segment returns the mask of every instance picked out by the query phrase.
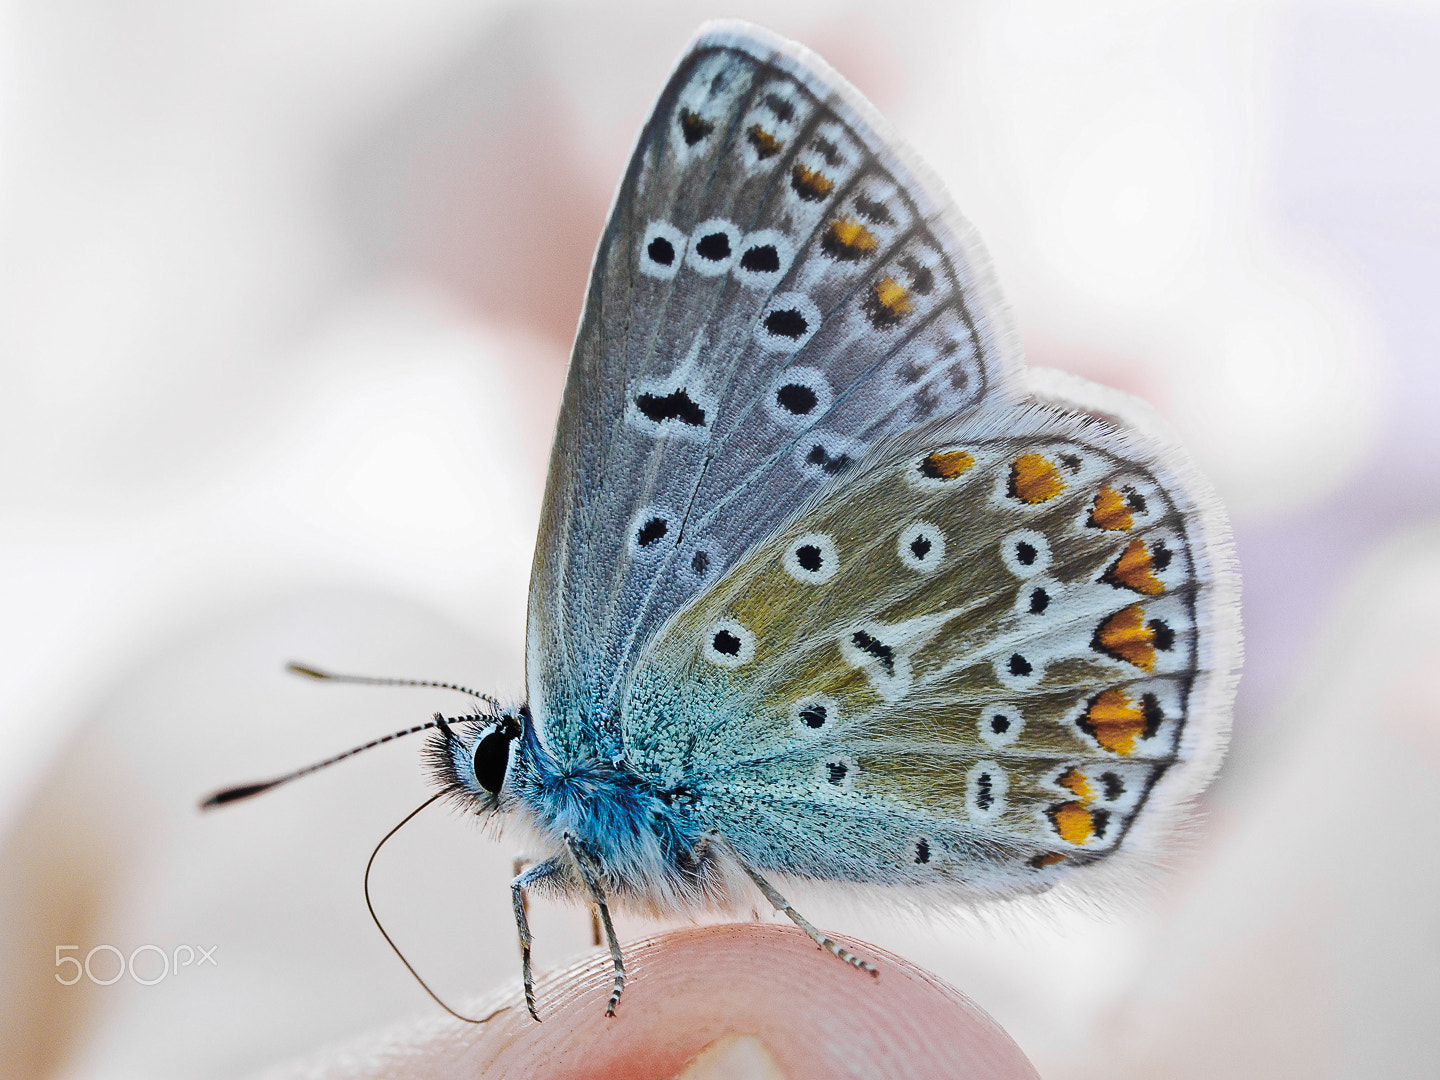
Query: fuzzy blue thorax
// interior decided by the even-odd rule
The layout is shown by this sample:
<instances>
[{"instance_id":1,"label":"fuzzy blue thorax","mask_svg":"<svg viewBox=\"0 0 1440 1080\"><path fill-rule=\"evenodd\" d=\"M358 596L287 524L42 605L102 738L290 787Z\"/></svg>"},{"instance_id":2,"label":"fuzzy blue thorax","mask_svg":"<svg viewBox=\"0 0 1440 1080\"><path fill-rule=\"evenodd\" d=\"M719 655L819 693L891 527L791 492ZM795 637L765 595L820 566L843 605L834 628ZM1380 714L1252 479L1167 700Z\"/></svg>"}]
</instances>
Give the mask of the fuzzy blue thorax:
<instances>
[{"instance_id":1,"label":"fuzzy blue thorax","mask_svg":"<svg viewBox=\"0 0 1440 1080\"><path fill-rule=\"evenodd\" d=\"M488 792L477 778L473 756L483 733L446 743L433 759L442 785L480 812L500 811L520 814L557 851L566 850L566 834L579 840L596 858L611 893L625 898L694 898L702 891L694 853L707 829L687 807L689 801L683 791L661 790L626 766L621 759L605 761L591 754L568 754L561 760L544 747L522 708L520 731L512 743L502 791Z\"/></svg>"},{"instance_id":2,"label":"fuzzy blue thorax","mask_svg":"<svg viewBox=\"0 0 1440 1080\"><path fill-rule=\"evenodd\" d=\"M566 832L578 837L595 853L614 891L644 893L656 886L666 890L692 891L694 887L685 869L704 830L669 793L660 791L619 762L607 762L592 758L561 763L552 759L528 730L519 747L511 789L535 823L558 844Z\"/></svg>"}]
</instances>

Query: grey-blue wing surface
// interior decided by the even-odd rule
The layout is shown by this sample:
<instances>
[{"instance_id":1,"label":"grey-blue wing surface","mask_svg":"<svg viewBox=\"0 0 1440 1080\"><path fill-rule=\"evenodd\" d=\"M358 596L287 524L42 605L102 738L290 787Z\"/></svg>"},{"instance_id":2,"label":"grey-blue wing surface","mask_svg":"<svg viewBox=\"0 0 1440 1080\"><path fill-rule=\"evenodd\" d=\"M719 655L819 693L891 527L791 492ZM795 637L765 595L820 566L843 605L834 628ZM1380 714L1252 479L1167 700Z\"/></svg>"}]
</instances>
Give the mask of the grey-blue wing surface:
<instances>
[{"instance_id":1,"label":"grey-blue wing surface","mask_svg":"<svg viewBox=\"0 0 1440 1080\"><path fill-rule=\"evenodd\" d=\"M531 706L544 741L563 758L609 755L619 751L619 704L636 658L667 619L713 583L817 493L842 481L869 449L906 429L1017 394L1018 358L984 260L966 225L855 91L813 54L754 30L729 24L702 33L682 58L641 135L597 251L554 444L531 586L526 666Z\"/></svg>"}]
</instances>

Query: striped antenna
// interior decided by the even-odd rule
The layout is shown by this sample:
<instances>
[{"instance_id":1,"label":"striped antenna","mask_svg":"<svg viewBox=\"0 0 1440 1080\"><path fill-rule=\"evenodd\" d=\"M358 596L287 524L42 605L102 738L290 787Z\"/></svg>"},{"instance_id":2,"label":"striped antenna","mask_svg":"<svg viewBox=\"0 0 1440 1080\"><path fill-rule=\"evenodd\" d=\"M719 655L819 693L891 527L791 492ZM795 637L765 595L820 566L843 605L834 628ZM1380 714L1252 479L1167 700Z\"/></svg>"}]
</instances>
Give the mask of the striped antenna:
<instances>
[{"instance_id":1,"label":"striped antenna","mask_svg":"<svg viewBox=\"0 0 1440 1080\"><path fill-rule=\"evenodd\" d=\"M361 752L405 736L436 728L441 729L449 740L454 740L449 724L473 721L486 721L494 719L487 715L475 714L447 719L438 711L430 721L378 738L326 759L270 780L237 785L217 791L200 802L200 809L205 810L247 799L351 757Z\"/></svg>"},{"instance_id":2,"label":"striped antenna","mask_svg":"<svg viewBox=\"0 0 1440 1080\"><path fill-rule=\"evenodd\" d=\"M459 685L436 681L376 677L328 672L307 664L291 661L286 666L288 672L321 681L329 681L364 685L425 687L452 690L466 694L475 699L486 703L498 710L502 708L499 702L491 696Z\"/></svg>"}]
</instances>

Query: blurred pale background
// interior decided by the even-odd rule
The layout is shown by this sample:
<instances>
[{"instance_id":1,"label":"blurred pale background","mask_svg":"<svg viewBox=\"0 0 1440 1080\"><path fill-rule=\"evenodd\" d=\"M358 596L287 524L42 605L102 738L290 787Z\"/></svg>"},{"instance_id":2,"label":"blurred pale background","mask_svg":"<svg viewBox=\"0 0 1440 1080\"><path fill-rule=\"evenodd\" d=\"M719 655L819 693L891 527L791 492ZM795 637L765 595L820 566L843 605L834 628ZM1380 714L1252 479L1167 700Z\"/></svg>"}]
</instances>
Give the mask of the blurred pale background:
<instances>
[{"instance_id":1,"label":"blurred pale background","mask_svg":"<svg viewBox=\"0 0 1440 1080\"><path fill-rule=\"evenodd\" d=\"M524 4L476 0L33 0L0 9L0 1076L235 1076L431 1007L367 922L358 880L371 845L425 795L413 745L383 749L258 802L201 820L194 797L220 784L264 776L463 703L440 694L304 685L279 673L284 659L520 691L525 587L551 427L588 262L634 135L685 40L704 17L749 16L812 45L867 93L940 174L988 244L1031 358L1145 394L1180 430L1230 506L1245 579L1246 662L1231 756L1173 873L1122 912L1018 913L943 927L812 904L817 921L917 958L989 1009L1048 1077L1433 1076L1440 1060L1440 857L1432 837L1440 798L1440 416L1440 6L1416 3L1069 2ZM507 846L438 811L399 838L377 870L377 902L418 966L458 999L516 977ZM54 946L217 946L214 965L187 967L156 985L57 985ZM540 906L536 919L542 967L589 947L584 913Z\"/></svg>"}]
</instances>

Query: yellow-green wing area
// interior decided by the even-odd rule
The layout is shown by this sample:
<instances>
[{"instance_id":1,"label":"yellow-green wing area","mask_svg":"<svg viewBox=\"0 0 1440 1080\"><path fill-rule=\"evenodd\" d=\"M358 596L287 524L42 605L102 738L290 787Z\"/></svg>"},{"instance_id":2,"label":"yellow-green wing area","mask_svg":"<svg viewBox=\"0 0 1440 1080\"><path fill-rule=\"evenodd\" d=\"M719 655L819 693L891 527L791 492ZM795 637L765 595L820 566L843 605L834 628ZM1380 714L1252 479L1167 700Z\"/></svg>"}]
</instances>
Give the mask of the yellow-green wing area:
<instances>
[{"instance_id":1,"label":"yellow-green wing area","mask_svg":"<svg viewBox=\"0 0 1440 1080\"><path fill-rule=\"evenodd\" d=\"M1221 534L1202 502L1165 464L1170 459L1106 423L1033 407L969 424L975 435L894 447L866 462L854 478L807 506L663 628L630 681L621 720L628 763L688 804L755 864L808 877L848 881L932 883L980 894L1044 888L1077 868L1141 843L1148 822L1161 825L1207 778L1223 738L1237 645Z\"/></svg>"}]
</instances>

